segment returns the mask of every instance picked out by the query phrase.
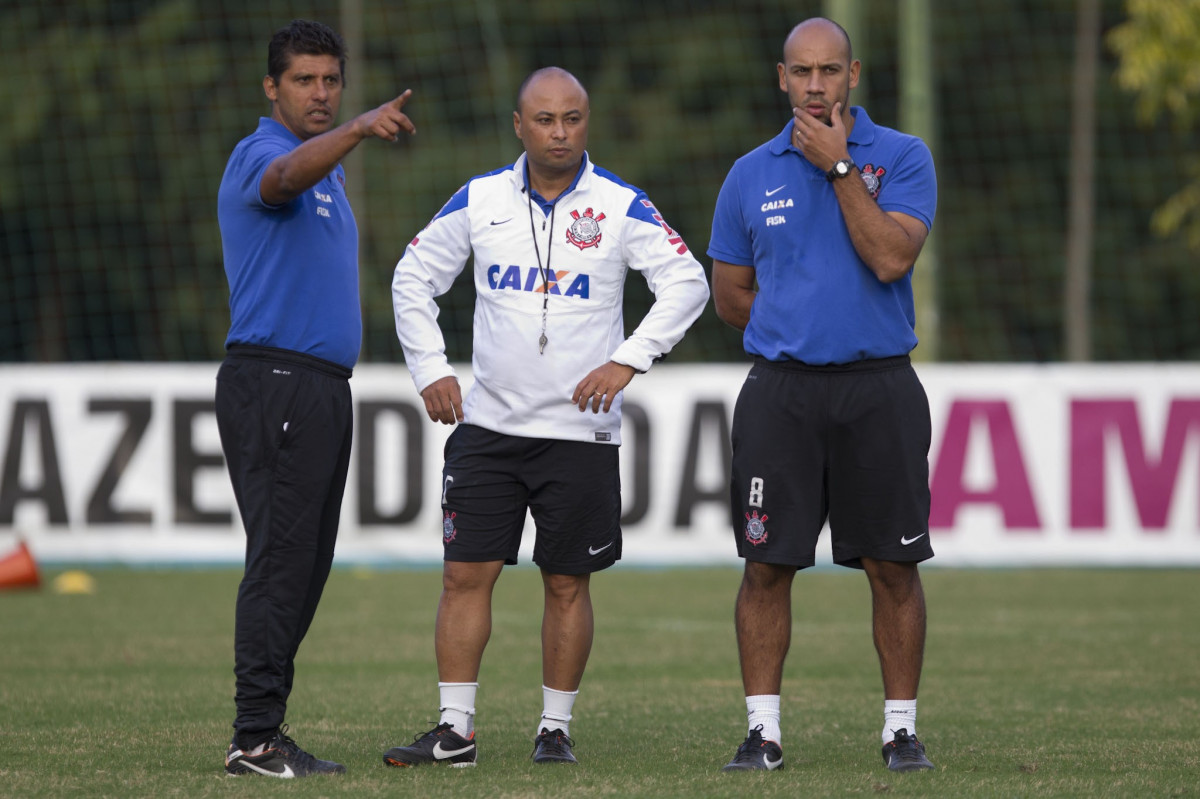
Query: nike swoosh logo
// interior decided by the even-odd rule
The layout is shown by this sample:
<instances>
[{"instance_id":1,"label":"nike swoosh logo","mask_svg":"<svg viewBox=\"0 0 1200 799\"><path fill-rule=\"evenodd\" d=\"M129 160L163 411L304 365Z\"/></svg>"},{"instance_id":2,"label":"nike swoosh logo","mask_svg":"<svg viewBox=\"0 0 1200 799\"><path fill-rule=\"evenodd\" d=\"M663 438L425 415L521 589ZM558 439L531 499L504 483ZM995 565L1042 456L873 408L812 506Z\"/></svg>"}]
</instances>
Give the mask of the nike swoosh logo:
<instances>
[{"instance_id":1,"label":"nike swoosh logo","mask_svg":"<svg viewBox=\"0 0 1200 799\"><path fill-rule=\"evenodd\" d=\"M590 555L595 555L600 553L612 546L614 542L610 540L610 542L603 546L599 548L592 548L590 545L588 551Z\"/></svg>"},{"instance_id":2,"label":"nike swoosh logo","mask_svg":"<svg viewBox=\"0 0 1200 799\"><path fill-rule=\"evenodd\" d=\"M457 756L468 752L474 749L474 743L463 748L452 750L442 748L442 744L439 740L435 745L432 751L435 758L440 760Z\"/></svg>"},{"instance_id":3,"label":"nike swoosh logo","mask_svg":"<svg viewBox=\"0 0 1200 799\"><path fill-rule=\"evenodd\" d=\"M779 759L773 761L768 757L764 754L763 761L764 765L766 766L767 770L772 770L779 766L782 762L782 757L778 758Z\"/></svg>"},{"instance_id":4,"label":"nike swoosh logo","mask_svg":"<svg viewBox=\"0 0 1200 799\"><path fill-rule=\"evenodd\" d=\"M511 221L512 217L500 220L491 220L490 225L494 226L504 224Z\"/></svg>"},{"instance_id":5,"label":"nike swoosh logo","mask_svg":"<svg viewBox=\"0 0 1200 799\"><path fill-rule=\"evenodd\" d=\"M270 776L280 778L294 778L295 774L289 765L285 764L281 772L272 771L261 768L244 760L240 764L256 772L266 776Z\"/></svg>"},{"instance_id":6,"label":"nike swoosh logo","mask_svg":"<svg viewBox=\"0 0 1200 799\"><path fill-rule=\"evenodd\" d=\"M902 545L906 546L918 540L926 535L926 533L922 533L912 538L902 537L901 540Z\"/></svg>"},{"instance_id":7,"label":"nike swoosh logo","mask_svg":"<svg viewBox=\"0 0 1200 799\"><path fill-rule=\"evenodd\" d=\"M765 196L769 197L785 188L786 184L780 186L775 189L765 191Z\"/></svg>"}]
</instances>

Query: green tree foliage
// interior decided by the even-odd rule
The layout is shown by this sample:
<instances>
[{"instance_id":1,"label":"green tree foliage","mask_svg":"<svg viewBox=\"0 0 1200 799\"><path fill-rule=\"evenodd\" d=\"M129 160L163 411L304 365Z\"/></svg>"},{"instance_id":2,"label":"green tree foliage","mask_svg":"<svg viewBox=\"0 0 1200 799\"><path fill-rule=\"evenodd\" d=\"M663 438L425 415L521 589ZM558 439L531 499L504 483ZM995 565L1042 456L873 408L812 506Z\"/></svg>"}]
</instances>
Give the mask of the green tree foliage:
<instances>
[{"instance_id":1,"label":"green tree foliage","mask_svg":"<svg viewBox=\"0 0 1200 799\"><path fill-rule=\"evenodd\" d=\"M1075 2L990 2L970 4L970 11L952 12L959 4L940 6L935 21L935 70L940 86L939 214L936 223L943 237L941 283L942 357L947 360L1055 361L1064 357L1060 315L1066 245L1066 223ZM1200 357L1200 331L1192 321L1200 278L1183 243L1154 237L1149 221L1154 210L1182 179L1175 169L1183 153L1196 149L1190 137L1161 125L1148 129L1139 125L1128 98L1111 79L1116 62L1103 59L1097 99L1095 230L1093 270L1093 354L1100 361L1189 359ZM1101 27L1106 31L1125 21L1120 1L1104 0Z\"/></svg>"},{"instance_id":2,"label":"green tree foliage","mask_svg":"<svg viewBox=\"0 0 1200 799\"><path fill-rule=\"evenodd\" d=\"M337 0L252 3L229 0L78 0L40 3L0 1L0 53L8 80L1 82L0 181L0 360L215 360L221 356L229 314L216 217L216 192L229 152L269 109L261 90L269 35L292 17L316 18L341 29L354 25ZM774 73L784 37L794 22L822 11L821 1L609 0L361 2L361 45L349 55L348 78L361 100L342 109L342 120L412 87L417 136L394 146L366 141L351 172L359 225L365 360L400 362L389 295L392 270L405 247L465 179L511 162L520 153L511 118L517 84L533 68L555 63L578 74L590 90L593 108L589 150L595 161L645 189L704 265L716 194L733 160L780 131L790 115ZM1067 0L981 0L936 5L933 59L938 93L940 283L943 358L968 361L1047 361L1062 358L1060 315L1074 3ZM1141 126L1113 76L1116 62L1105 59L1099 109L1094 305L1096 357L1105 360L1200 358L1200 330L1194 320L1200 277L1182 240L1151 235L1150 214L1184 186L1183 155L1196 149L1181 126ZM880 124L897 125L896 6L892 0L866 0L865 30L854 46L869 76L869 89L854 96ZM677 360L742 360L740 334L719 322L710 306L671 358ZM450 357L469 357L473 287L463 279L440 302ZM639 320L651 300L638 275L630 275L627 321ZM1126 22L1121 0L1103 0L1105 30ZM1177 73L1200 62L1193 52Z\"/></svg>"},{"instance_id":3,"label":"green tree foliage","mask_svg":"<svg viewBox=\"0 0 1200 799\"><path fill-rule=\"evenodd\" d=\"M1200 125L1200 0L1157 0L1127 0L1129 19L1109 32L1108 43L1121 59L1115 78L1121 87L1137 96L1139 115L1148 125L1164 115L1171 116L1178 129L1195 131ZM1154 229L1165 236L1181 232L1192 249L1200 253L1200 153L1184 153L1178 170L1190 181L1156 210L1153 219Z\"/></svg>"},{"instance_id":4,"label":"green tree foliage","mask_svg":"<svg viewBox=\"0 0 1200 799\"><path fill-rule=\"evenodd\" d=\"M262 64L270 28L219 4L177 0L116 3L90 0L75 3L7 4L0 18L0 45L10 79L0 84L3 106L13 110L17 122L0 133L0 166L7 178L0 189L5 265L10 279L0 294L6 324L0 337L0 358L13 360L210 359L219 355L228 318L215 216L215 191L229 151L255 114L234 101L236 83L251 83L255 71L232 55L254 53Z\"/></svg>"}]
</instances>

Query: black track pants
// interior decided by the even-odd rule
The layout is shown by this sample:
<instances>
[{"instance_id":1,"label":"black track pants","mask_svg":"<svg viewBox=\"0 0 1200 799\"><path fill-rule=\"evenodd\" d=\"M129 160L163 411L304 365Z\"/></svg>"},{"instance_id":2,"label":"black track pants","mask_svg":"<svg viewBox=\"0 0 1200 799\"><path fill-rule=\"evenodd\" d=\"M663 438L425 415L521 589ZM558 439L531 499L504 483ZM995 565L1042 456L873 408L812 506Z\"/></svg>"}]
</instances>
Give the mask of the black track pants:
<instances>
[{"instance_id":1,"label":"black track pants","mask_svg":"<svg viewBox=\"0 0 1200 799\"><path fill-rule=\"evenodd\" d=\"M236 604L235 659L237 717L234 726L242 743L260 739L283 723L288 698L293 684L295 655L311 623L331 567L351 449L353 413L348 370L322 360L287 351L253 347L232 347L217 373L216 414L221 441L246 535L246 562Z\"/></svg>"}]
</instances>

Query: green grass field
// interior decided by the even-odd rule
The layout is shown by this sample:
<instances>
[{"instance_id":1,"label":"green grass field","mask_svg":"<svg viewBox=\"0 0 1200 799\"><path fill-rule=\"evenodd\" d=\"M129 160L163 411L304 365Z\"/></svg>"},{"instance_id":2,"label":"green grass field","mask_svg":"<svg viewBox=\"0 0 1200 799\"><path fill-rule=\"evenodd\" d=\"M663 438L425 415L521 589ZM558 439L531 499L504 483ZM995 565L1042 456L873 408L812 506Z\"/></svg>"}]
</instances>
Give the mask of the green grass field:
<instances>
[{"instance_id":1,"label":"green grass field","mask_svg":"<svg viewBox=\"0 0 1200 799\"><path fill-rule=\"evenodd\" d=\"M540 704L540 579L533 568L508 569L497 586L494 631L484 662L478 701L479 764L474 770L385 768L380 753L432 726L437 717L432 635L440 572L335 569L312 631L301 650L289 715L293 735L306 750L347 764L347 776L293 781L223 777L222 760L233 714L232 623L237 571L97 569L95 595L58 595L49 590L0 592L0 796L199 796L710 797L773 796L1120 797L1200 796L1200 572L1177 570L924 570L931 619L918 725L937 772L891 774L878 753L883 699L870 635L868 590L862 574L829 569L799 575L794 594L794 636L783 687L784 770L766 774L720 773L746 732L731 613L740 573L732 569L654 571L619 567L592 580L597 619L595 646L571 726L580 767L533 767L528 758Z\"/></svg>"}]
</instances>

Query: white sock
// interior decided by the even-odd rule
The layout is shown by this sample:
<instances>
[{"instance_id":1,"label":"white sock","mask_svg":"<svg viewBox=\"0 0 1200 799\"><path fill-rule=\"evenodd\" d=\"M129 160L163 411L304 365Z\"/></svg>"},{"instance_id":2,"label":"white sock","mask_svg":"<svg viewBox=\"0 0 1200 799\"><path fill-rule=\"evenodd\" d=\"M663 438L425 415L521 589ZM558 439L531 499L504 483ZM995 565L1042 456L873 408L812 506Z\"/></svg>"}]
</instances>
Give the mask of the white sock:
<instances>
[{"instance_id":1,"label":"white sock","mask_svg":"<svg viewBox=\"0 0 1200 799\"><path fill-rule=\"evenodd\" d=\"M478 687L478 682L464 683L438 682L441 718L439 723L449 723L457 734L467 738L474 732L475 700Z\"/></svg>"},{"instance_id":2,"label":"white sock","mask_svg":"<svg viewBox=\"0 0 1200 799\"><path fill-rule=\"evenodd\" d=\"M573 703L578 695L578 690L570 692L556 690L543 685L544 709L535 734L539 734L543 728L552 731L560 728L565 735L569 734L569 723L572 718Z\"/></svg>"},{"instance_id":3,"label":"white sock","mask_svg":"<svg viewBox=\"0 0 1200 799\"><path fill-rule=\"evenodd\" d=\"M754 730L757 726L762 725L761 735L765 739L781 744L780 713L780 695L755 695L745 697L749 730Z\"/></svg>"},{"instance_id":4,"label":"white sock","mask_svg":"<svg viewBox=\"0 0 1200 799\"><path fill-rule=\"evenodd\" d=\"M910 736L916 736L916 721L917 699L910 700L885 700L884 715L884 725L882 733L883 744L892 742L897 731L905 729Z\"/></svg>"}]
</instances>

